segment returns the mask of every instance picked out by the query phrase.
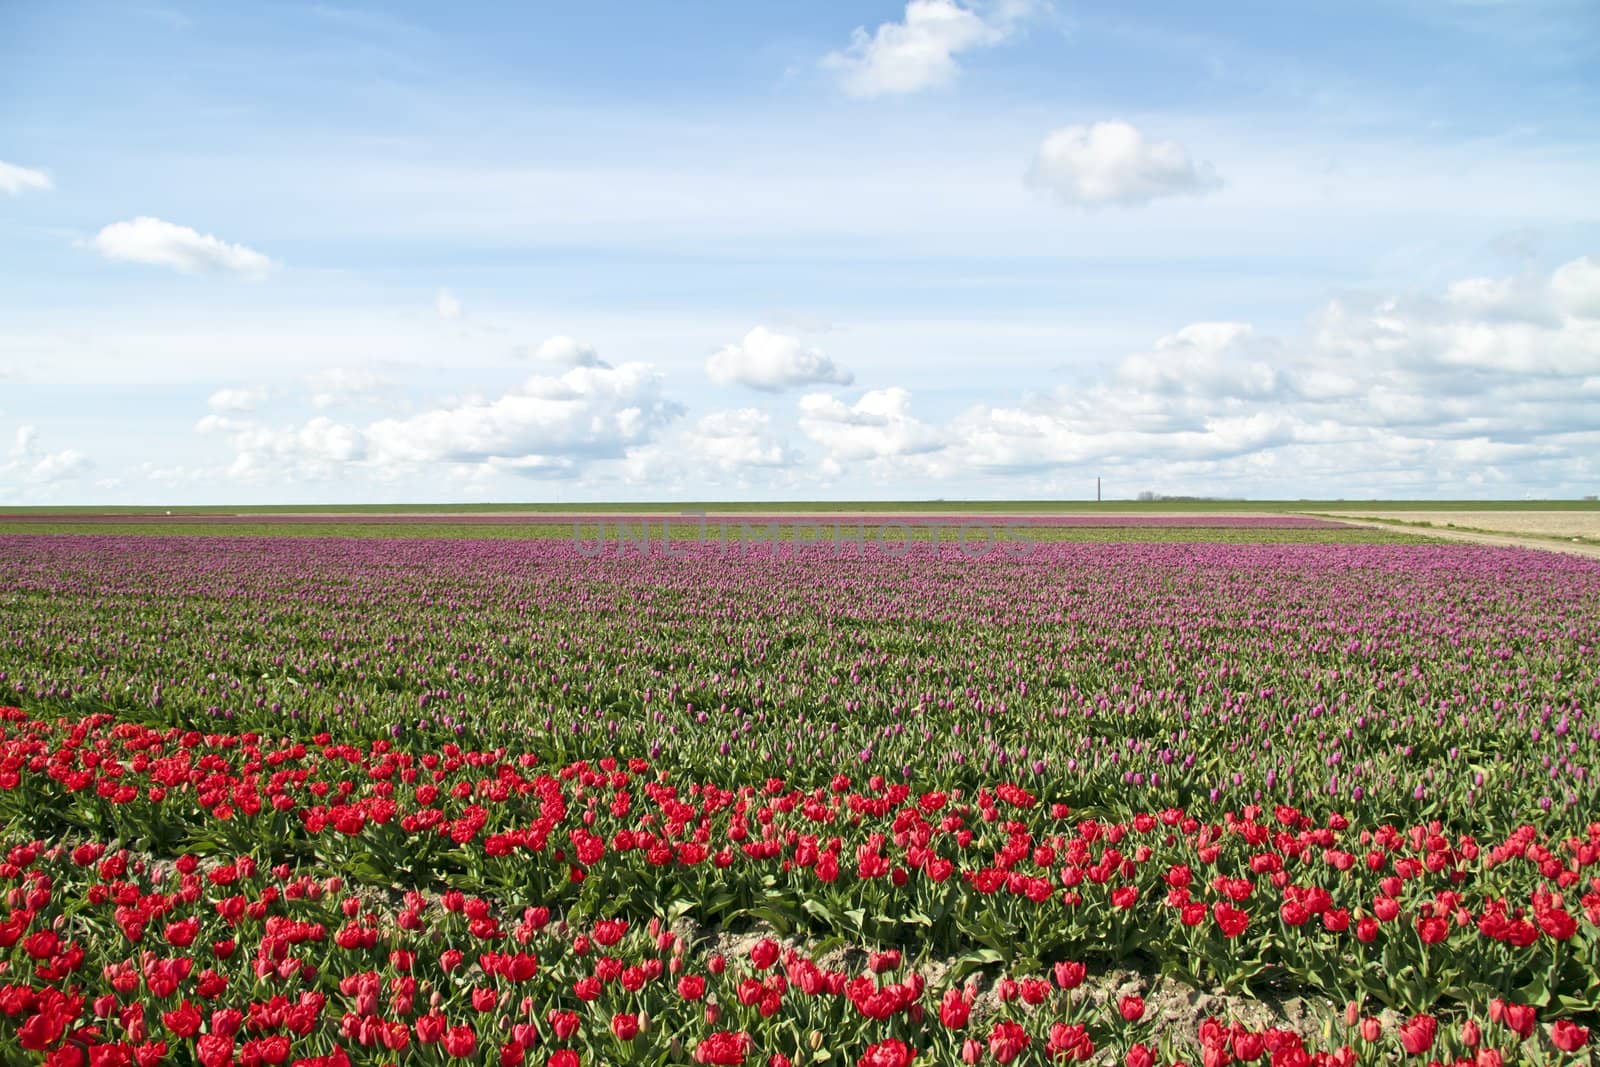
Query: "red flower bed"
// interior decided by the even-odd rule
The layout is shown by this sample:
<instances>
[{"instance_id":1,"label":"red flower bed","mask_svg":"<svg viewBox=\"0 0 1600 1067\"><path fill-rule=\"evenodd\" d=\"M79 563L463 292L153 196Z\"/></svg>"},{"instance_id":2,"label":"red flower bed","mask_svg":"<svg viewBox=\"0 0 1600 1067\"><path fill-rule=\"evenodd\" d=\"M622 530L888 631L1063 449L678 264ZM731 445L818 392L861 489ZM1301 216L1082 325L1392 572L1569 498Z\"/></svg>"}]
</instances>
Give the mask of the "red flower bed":
<instances>
[{"instance_id":1,"label":"red flower bed","mask_svg":"<svg viewBox=\"0 0 1600 1067\"><path fill-rule=\"evenodd\" d=\"M1423 1055L1440 1046L1484 1064L1535 1047L1562 1055L1587 1049L1600 905L1600 822L1586 836L1544 841L1531 826L1483 844L1440 826L1357 826L1339 814L1318 821L1292 808L1137 812L1125 820L1088 817L1007 781L968 794L838 776L827 788L798 789L777 778L734 787L684 780L638 757L546 767L525 754L444 747L434 753L147 727L101 715L55 721L4 708L0 713L0 809L12 827L56 822L83 844L14 843L0 866L0 1047L56 1064L496 1062L817 1062L820 1051L863 1063L1088 1061L1108 1051L1132 1065L1199 1053L1204 1062L1355 1063L1361 1055ZM1302 1034L1205 1022L1193 1034L1154 1036L1142 996L1087 997L1084 962L1148 961L1200 983L1291 983L1353 1006L1332 1045L1312 1050ZM756 921L771 932L730 959L673 927L685 918L732 929ZM814 942L878 946L848 966L794 948ZM1358 1006L1400 1014L1387 1026Z\"/></svg>"}]
</instances>

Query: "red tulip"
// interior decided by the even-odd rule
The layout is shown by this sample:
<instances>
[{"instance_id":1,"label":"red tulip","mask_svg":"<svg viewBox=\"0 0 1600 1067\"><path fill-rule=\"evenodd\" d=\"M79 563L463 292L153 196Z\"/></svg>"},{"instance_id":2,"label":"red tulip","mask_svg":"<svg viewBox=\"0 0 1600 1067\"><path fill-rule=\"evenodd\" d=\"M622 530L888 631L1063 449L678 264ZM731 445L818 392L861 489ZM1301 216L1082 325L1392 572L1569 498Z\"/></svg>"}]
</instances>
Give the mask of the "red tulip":
<instances>
[{"instance_id":1,"label":"red tulip","mask_svg":"<svg viewBox=\"0 0 1600 1067\"><path fill-rule=\"evenodd\" d=\"M1502 1008L1503 1023L1521 1038L1526 1038L1532 1035L1537 1024L1537 1013L1535 1008L1529 1005L1505 1002Z\"/></svg>"},{"instance_id":2,"label":"red tulip","mask_svg":"<svg viewBox=\"0 0 1600 1067\"><path fill-rule=\"evenodd\" d=\"M745 1062L745 1058L753 1048L753 1039L746 1033L739 1031L718 1031L697 1043L693 1055L695 1062L706 1065L717 1065L721 1067L737 1067Z\"/></svg>"},{"instance_id":3,"label":"red tulip","mask_svg":"<svg viewBox=\"0 0 1600 1067\"><path fill-rule=\"evenodd\" d=\"M1213 915L1220 930L1226 938L1232 939L1243 933L1248 924L1248 913L1219 900L1213 907Z\"/></svg>"},{"instance_id":4,"label":"red tulip","mask_svg":"<svg viewBox=\"0 0 1600 1067\"><path fill-rule=\"evenodd\" d=\"M1057 985L1064 990L1069 990L1075 988L1083 982L1086 975L1086 968L1083 963L1072 961L1061 961L1054 964L1053 973Z\"/></svg>"},{"instance_id":5,"label":"red tulip","mask_svg":"<svg viewBox=\"0 0 1600 1067\"><path fill-rule=\"evenodd\" d=\"M1085 1062L1093 1056L1095 1045L1084 1026L1077 1024L1068 1024L1057 1022L1050 1027L1047 1049L1054 1058L1079 1062Z\"/></svg>"},{"instance_id":6,"label":"red tulip","mask_svg":"<svg viewBox=\"0 0 1600 1067\"><path fill-rule=\"evenodd\" d=\"M942 1025L950 1029L958 1029L965 1026L969 1020L972 998L961 990L953 988L947 990L940 1004L939 1018Z\"/></svg>"},{"instance_id":7,"label":"red tulip","mask_svg":"<svg viewBox=\"0 0 1600 1067\"><path fill-rule=\"evenodd\" d=\"M1406 1052L1412 1055L1421 1055L1430 1050L1433 1046L1437 1030L1437 1022L1432 1016L1419 1014L1412 1017L1400 1026L1399 1035L1401 1043Z\"/></svg>"},{"instance_id":8,"label":"red tulip","mask_svg":"<svg viewBox=\"0 0 1600 1067\"><path fill-rule=\"evenodd\" d=\"M1552 1025L1550 1033L1551 1043L1557 1048L1566 1052L1574 1052L1584 1047L1588 1042L1590 1034L1589 1030L1567 1019L1559 1019Z\"/></svg>"},{"instance_id":9,"label":"red tulip","mask_svg":"<svg viewBox=\"0 0 1600 1067\"><path fill-rule=\"evenodd\" d=\"M762 939L751 948L750 954L753 965L759 970L764 970L776 962L779 954L779 945L771 939Z\"/></svg>"},{"instance_id":10,"label":"red tulip","mask_svg":"<svg viewBox=\"0 0 1600 1067\"><path fill-rule=\"evenodd\" d=\"M1008 1019L998 1021L991 1030L988 1040L988 1046L991 1054L1002 1064L1008 1064L1020 1054L1030 1043L1030 1038L1020 1025L1014 1021Z\"/></svg>"},{"instance_id":11,"label":"red tulip","mask_svg":"<svg viewBox=\"0 0 1600 1067\"><path fill-rule=\"evenodd\" d=\"M889 1039L869 1046L857 1062L858 1067L908 1067L917 1053L903 1042L896 1039Z\"/></svg>"},{"instance_id":12,"label":"red tulip","mask_svg":"<svg viewBox=\"0 0 1600 1067\"><path fill-rule=\"evenodd\" d=\"M1435 916L1419 919L1417 925L1419 936L1424 944L1434 944L1444 940L1448 936L1449 928L1448 920L1440 917Z\"/></svg>"},{"instance_id":13,"label":"red tulip","mask_svg":"<svg viewBox=\"0 0 1600 1067\"><path fill-rule=\"evenodd\" d=\"M447 1054L454 1058L464 1059L470 1057L476 1048L476 1035L471 1026L463 1024L451 1028L444 1034L443 1045Z\"/></svg>"},{"instance_id":14,"label":"red tulip","mask_svg":"<svg viewBox=\"0 0 1600 1067\"><path fill-rule=\"evenodd\" d=\"M203 1067L231 1067L234 1062L234 1041L232 1037L213 1033L199 1035L196 1042L196 1058Z\"/></svg>"}]
</instances>

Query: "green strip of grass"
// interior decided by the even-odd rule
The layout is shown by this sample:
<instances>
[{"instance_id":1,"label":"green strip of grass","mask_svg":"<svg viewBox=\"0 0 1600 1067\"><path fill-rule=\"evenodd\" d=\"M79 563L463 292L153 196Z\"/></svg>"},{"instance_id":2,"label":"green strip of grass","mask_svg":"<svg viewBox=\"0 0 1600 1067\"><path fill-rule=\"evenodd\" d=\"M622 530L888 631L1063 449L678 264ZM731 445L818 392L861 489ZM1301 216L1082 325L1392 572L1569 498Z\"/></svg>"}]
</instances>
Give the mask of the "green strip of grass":
<instances>
[{"instance_id":1,"label":"green strip of grass","mask_svg":"<svg viewBox=\"0 0 1600 1067\"><path fill-rule=\"evenodd\" d=\"M346 521L335 523L187 523L45 522L0 523L0 535L69 535L263 537L452 538L534 540L570 540L575 528L569 524L369 523ZM1044 542L1118 543L1189 542L1224 543L1423 543L1437 539L1409 533L1360 527L1327 528L1200 527L1166 526L1158 527L1034 527L1017 531L1016 538ZM833 527L818 524L796 537L791 526L781 530L777 538L788 545L813 539L833 540ZM702 535L696 526L671 526L672 539L683 542ZM575 534L591 546L600 533L596 523L579 524ZM739 522L726 526L726 540L735 544L745 535ZM932 529L911 527L912 540L925 541L933 536ZM709 523L705 536L714 541L724 536L723 527ZM616 526L605 526L611 552L616 550ZM651 523L649 537L658 543L663 526ZM862 527L867 538L876 538L879 528L870 524ZM939 536L953 542L957 531L946 526ZM884 535L897 542L904 536L897 526ZM974 544L988 535L981 524L973 533ZM639 524L625 524L635 539L639 534ZM765 524L756 523L755 531L764 531ZM846 524L847 535L856 527Z\"/></svg>"}]
</instances>

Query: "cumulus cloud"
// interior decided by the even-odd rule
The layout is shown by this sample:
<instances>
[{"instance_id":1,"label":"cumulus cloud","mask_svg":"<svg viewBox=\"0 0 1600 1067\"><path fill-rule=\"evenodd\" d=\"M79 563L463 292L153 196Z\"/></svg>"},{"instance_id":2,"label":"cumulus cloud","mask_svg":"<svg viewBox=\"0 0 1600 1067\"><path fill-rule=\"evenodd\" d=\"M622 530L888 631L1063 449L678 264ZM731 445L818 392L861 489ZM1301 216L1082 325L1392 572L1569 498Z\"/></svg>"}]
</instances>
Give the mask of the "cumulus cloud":
<instances>
[{"instance_id":1,"label":"cumulus cloud","mask_svg":"<svg viewBox=\"0 0 1600 1067\"><path fill-rule=\"evenodd\" d=\"M908 0L902 21L882 23L874 32L858 26L847 49L827 54L821 63L836 75L846 94L861 97L912 93L952 82L959 74L958 54L1004 42L1039 5L1022 0L985 4L965 4L952 0Z\"/></svg>"},{"instance_id":2,"label":"cumulus cloud","mask_svg":"<svg viewBox=\"0 0 1600 1067\"><path fill-rule=\"evenodd\" d=\"M30 483L47 485L78 478L93 467L87 456L73 448L45 454L32 461L23 471L23 480Z\"/></svg>"},{"instance_id":3,"label":"cumulus cloud","mask_svg":"<svg viewBox=\"0 0 1600 1067\"><path fill-rule=\"evenodd\" d=\"M4 462L0 462L0 489L11 490L18 486L25 488L45 488L80 478L93 468L93 464L85 454L75 448L48 452L40 448L40 435L37 426L25 425L17 428Z\"/></svg>"},{"instance_id":4,"label":"cumulus cloud","mask_svg":"<svg viewBox=\"0 0 1600 1067\"><path fill-rule=\"evenodd\" d=\"M706 372L715 384L726 386L737 384L761 391L776 392L796 386L822 384L850 384L854 378L849 372L836 366L821 350L805 347L797 338L772 332L761 326L756 326L739 341L725 346L706 360Z\"/></svg>"},{"instance_id":5,"label":"cumulus cloud","mask_svg":"<svg viewBox=\"0 0 1600 1067\"><path fill-rule=\"evenodd\" d=\"M1600 319L1600 264L1586 256L1563 265L1552 277L1551 286L1557 306L1562 312L1577 317L1589 319Z\"/></svg>"},{"instance_id":6,"label":"cumulus cloud","mask_svg":"<svg viewBox=\"0 0 1600 1067\"><path fill-rule=\"evenodd\" d=\"M249 480L328 477L360 468L377 477L436 465L490 465L498 471L539 476L576 470L601 460L620 460L632 448L646 445L682 414L682 408L662 395L660 374L647 364L629 363L614 368L599 363L531 377L519 388L499 397L465 399L403 417L387 418L359 425L318 416L300 425L272 427L215 416L200 420L198 432L227 434L236 456L228 469L230 477Z\"/></svg>"},{"instance_id":7,"label":"cumulus cloud","mask_svg":"<svg viewBox=\"0 0 1600 1067\"><path fill-rule=\"evenodd\" d=\"M625 480L640 484L724 484L747 485L757 473L765 477L794 467L803 457L778 437L769 414L753 407L707 414L661 441L628 452L624 470Z\"/></svg>"},{"instance_id":8,"label":"cumulus cloud","mask_svg":"<svg viewBox=\"0 0 1600 1067\"><path fill-rule=\"evenodd\" d=\"M436 295L435 308L439 318L450 320L459 319L463 313L463 306L460 300L445 289L441 288Z\"/></svg>"},{"instance_id":9,"label":"cumulus cloud","mask_svg":"<svg viewBox=\"0 0 1600 1067\"><path fill-rule=\"evenodd\" d=\"M308 375L305 381L310 390L310 402L314 408L325 409L345 400L370 397L385 393L392 389L391 383L374 371L368 369L332 367Z\"/></svg>"},{"instance_id":10,"label":"cumulus cloud","mask_svg":"<svg viewBox=\"0 0 1600 1067\"><path fill-rule=\"evenodd\" d=\"M1193 161L1186 150L1175 141L1147 140L1139 130L1126 122L1109 121L1061 128L1048 135L1038 149L1027 178L1031 185L1048 191L1066 204L1092 208L1110 205L1136 207L1163 197L1201 194L1220 187L1220 180L1209 163Z\"/></svg>"},{"instance_id":11,"label":"cumulus cloud","mask_svg":"<svg viewBox=\"0 0 1600 1067\"><path fill-rule=\"evenodd\" d=\"M574 367L558 377L535 376L520 391L492 400L474 401L397 420L384 420L368 427L366 433L379 459L405 462L470 461L577 455L587 457L620 456L627 445L642 442L680 413L679 407L660 396L660 374L645 364L631 363L616 367Z\"/></svg>"},{"instance_id":12,"label":"cumulus cloud","mask_svg":"<svg viewBox=\"0 0 1600 1067\"><path fill-rule=\"evenodd\" d=\"M169 267L186 274L231 274L250 279L264 278L276 265L266 255L242 245L227 243L212 235L202 235L193 229L148 216L141 216L131 220L117 222L104 227L93 240L93 247L107 259Z\"/></svg>"},{"instance_id":13,"label":"cumulus cloud","mask_svg":"<svg viewBox=\"0 0 1600 1067\"><path fill-rule=\"evenodd\" d=\"M1128 355L1117 368L1116 381L1132 390L1158 395L1199 394L1209 397L1226 396L1265 398L1277 392L1279 375L1272 363L1276 345L1270 341L1257 341L1251 325L1231 322L1204 322L1187 325L1174 334L1158 339L1150 351Z\"/></svg>"},{"instance_id":14,"label":"cumulus cloud","mask_svg":"<svg viewBox=\"0 0 1600 1067\"><path fill-rule=\"evenodd\" d=\"M894 387L866 392L852 405L828 394L809 394L801 398L799 406L799 424L803 433L824 448L829 458L837 462L881 459L907 456L934 451L944 446L939 431L911 415L911 394L903 388Z\"/></svg>"},{"instance_id":15,"label":"cumulus cloud","mask_svg":"<svg viewBox=\"0 0 1600 1067\"><path fill-rule=\"evenodd\" d=\"M37 427L32 425L25 425L17 428L12 446L8 453L10 458L15 459L28 455L34 450L38 435Z\"/></svg>"},{"instance_id":16,"label":"cumulus cloud","mask_svg":"<svg viewBox=\"0 0 1600 1067\"><path fill-rule=\"evenodd\" d=\"M1326 304L1297 336L1266 337L1244 322L1195 322L1124 356L1104 372L1016 401L976 405L941 423L918 419L905 389L874 390L853 403L820 393L801 398L798 427L822 451L825 477L851 473L926 487L989 478L1024 478L1036 492L1088 486L1102 473L1124 494L1141 489L1202 493L1441 496L1533 484L1589 493L1600 474L1600 432L1592 415L1600 398L1600 318L1589 311L1593 264L1581 258L1543 275L1463 280L1434 295L1349 297Z\"/></svg>"},{"instance_id":17,"label":"cumulus cloud","mask_svg":"<svg viewBox=\"0 0 1600 1067\"><path fill-rule=\"evenodd\" d=\"M1442 296L1335 301L1320 311L1306 336L1288 339L1264 338L1240 323L1196 323L1122 359L1107 376L1027 405L975 407L946 427L943 460L953 469L1048 471L1093 465L1145 472L1182 472L1183 477L1259 479L1275 470L1289 483L1297 470L1306 477L1299 491L1316 493L1316 477L1376 491L1399 484L1394 479L1426 472L1457 486L1508 479L1521 465L1540 470L1543 481L1557 481L1592 467L1598 445L1591 408L1600 393L1600 321L1549 310L1574 307L1573 293L1586 293L1586 260L1577 260L1542 278L1472 279L1448 287ZM1411 483L1411 491L1436 496L1439 486Z\"/></svg>"},{"instance_id":18,"label":"cumulus cloud","mask_svg":"<svg viewBox=\"0 0 1600 1067\"><path fill-rule=\"evenodd\" d=\"M30 191L47 191L53 189L53 183L48 174L42 171L0 161L0 192L14 196Z\"/></svg>"},{"instance_id":19,"label":"cumulus cloud","mask_svg":"<svg viewBox=\"0 0 1600 1067\"><path fill-rule=\"evenodd\" d=\"M517 349L517 354L547 368L560 369L579 367L609 367L607 363L600 359L594 346L587 342L563 335L557 335L546 340L536 347L525 346Z\"/></svg>"},{"instance_id":20,"label":"cumulus cloud","mask_svg":"<svg viewBox=\"0 0 1600 1067\"><path fill-rule=\"evenodd\" d=\"M213 412L228 413L238 413L251 412L266 399L266 390L259 388L224 388L216 391L208 398L207 405Z\"/></svg>"},{"instance_id":21,"label":"cumulus cloud","mask_svg":"<svg viewBox=\"0 0 1600 1067\"><path fill-rule=\"evenodd\" d=\"M1470 495L1477 489L1520 496L1519 485L1578 496L1600 484L1600 313L1593 303L1596 262L1586 257L1540 273L1464 278L1429 293L1344 295L1306 316L1307 327L1278 336L1240 321L1195 321L1123 354L1102 370L1064 375L1052 391L991 400L947 417L930 417L902 387L847 394L807 389L790 414L765 403L684 417L653 368L642 364L608 365L584 342L555 337L528 354L537 367L526 383L500 394L446 402L407 416L266 426L224 404L196 427L233 445L232 476L259 480L364 474L374 479L442 476L454 486L492 487L505 475L678 487L721 485L803 491L845 477L931 492L979 490L1003 478L1032 493L1072 493L1103 473L1116 496L1143 490L1243 495ZM33 435L17 449L38 451ZM787 382L778 372L760 381Z\"/></svg>"},{"instance_id":22,"label":"cumulus cloud","mask_svg":"<svg viewBox=\"0 0 1600 1067\"><path fill-rule=\"evenodd\" d=\"M214 414L208 414L196 421L194 428L195 432L204 435L241 431L246 429L250 426L248 422L222 415Z\"/></svg>"},{"instance_id":23,"label":"cumulus cloud","mask_svg":"<svg viewBox=\"0 0 1600 1067\"><path fill-rule=\"evenodd\" d=\"M316 416L301 426L278 429L251 426L240 429L234 437L235 457L227 472L228 477L240 480L275 477L285 474L301 479L320 480L335 476L349 464L365 457L366 443L359 429L336 423L324 416Z\"/></svg>"}]
</instances>

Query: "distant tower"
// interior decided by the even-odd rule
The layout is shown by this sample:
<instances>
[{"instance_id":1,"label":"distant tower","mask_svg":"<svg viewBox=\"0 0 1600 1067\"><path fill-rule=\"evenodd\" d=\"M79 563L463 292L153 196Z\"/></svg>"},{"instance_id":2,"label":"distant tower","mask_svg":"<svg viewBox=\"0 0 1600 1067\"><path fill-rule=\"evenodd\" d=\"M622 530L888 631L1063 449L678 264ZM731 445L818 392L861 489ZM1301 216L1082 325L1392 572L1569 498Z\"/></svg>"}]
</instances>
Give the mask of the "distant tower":
<instances>
[{"instance_id":1,"label":"distant tower","mask_svg":"<svg viewBox=\"0 0 1600 1067\"><path fill-rule=\"evenodd\" d=\"M1101 494L1101 478L1097 475L1096 494L1096 498L1097 502L1101 502L1102 499Z\"/></svg>"}]
</instances>

